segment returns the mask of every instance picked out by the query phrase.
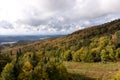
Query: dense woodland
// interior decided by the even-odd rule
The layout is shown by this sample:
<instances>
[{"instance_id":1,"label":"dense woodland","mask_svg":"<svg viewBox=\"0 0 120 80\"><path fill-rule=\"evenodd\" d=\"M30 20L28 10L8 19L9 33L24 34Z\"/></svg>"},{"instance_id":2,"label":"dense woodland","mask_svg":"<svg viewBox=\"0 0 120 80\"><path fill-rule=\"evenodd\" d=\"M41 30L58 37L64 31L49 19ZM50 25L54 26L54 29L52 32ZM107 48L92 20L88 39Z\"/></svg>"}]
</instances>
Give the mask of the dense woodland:
<instances>
[{"instance_id":1,"label":"dense woodland","mask_svg":"<svg viewBox=\"0 0 120 80\"><path fill-rule=\"evenodd\" d=\"M65 67L62 63L64 61L86 62L101 62L104 64L108 62L116 62L120 60L120 20L117 20L110 22L100 25L91 27L81 30L75 32L66 36L60 37L61 38L48 39L41 41L39 41L32 43L24 45L16 46L15 47L2 49L0 53L0 75L1 73L0 79L3 80L68 80L72 79L70 75L67 71ZM115 77L114 80L119 80L120 78L120 73L118 72Z\"/></svg>"}]
</instances>

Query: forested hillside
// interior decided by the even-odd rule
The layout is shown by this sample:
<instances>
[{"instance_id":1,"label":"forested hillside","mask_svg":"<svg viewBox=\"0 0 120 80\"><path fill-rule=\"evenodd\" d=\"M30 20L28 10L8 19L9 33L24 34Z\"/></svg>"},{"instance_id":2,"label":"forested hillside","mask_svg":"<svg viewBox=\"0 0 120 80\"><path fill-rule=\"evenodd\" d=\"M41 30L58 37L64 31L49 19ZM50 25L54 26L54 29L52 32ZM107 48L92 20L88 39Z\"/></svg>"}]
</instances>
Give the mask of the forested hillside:
<instances>
[{"instance_id":1,"label":"forested hillside","mask_svg":"<svg viewBox=\"0 0 120 80\"><path fill-rule=\"evenodd\" d=\"M0 65L1 79L4 80L9 80L11 77L11 80L17 80L15 79L22 80L63 80L72 79L69 75L66 69L61 62L66 61L85 62L100 62L104 63L109 62L115 62L119 60L120 58L120 20L116 20L111 22L110 22L100 25L87 28L75 32L66 36L61 37L59 38L55 38L47 39L42 41L38 41L33 43L27 44L23 46L16 46L12 48L8 48L1 51L0 58Z\"/></svg>"}]
</instances>

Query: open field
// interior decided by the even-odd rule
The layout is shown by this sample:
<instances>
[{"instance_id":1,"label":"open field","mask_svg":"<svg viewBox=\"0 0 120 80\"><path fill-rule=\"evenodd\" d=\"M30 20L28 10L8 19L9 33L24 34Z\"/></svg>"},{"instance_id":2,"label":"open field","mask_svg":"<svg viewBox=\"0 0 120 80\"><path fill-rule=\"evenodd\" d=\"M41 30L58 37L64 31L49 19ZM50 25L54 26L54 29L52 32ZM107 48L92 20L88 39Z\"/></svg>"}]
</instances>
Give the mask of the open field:
<instances>
[{"instance_id":1,"label":"open field","mask_svg":"<svg viewBox=\"0 0 120 80\"><path fill-rule=\"evenodd\" d=\"M82 63L82 62L64 62L65 66L66 66L69 73L74 74L73 76L74 76L74 80L81 80L81 79L78 78L82 75L84 75L84 77L87 77L87 78L82 78L82 80L111 80L112 77L113 77L113 75L115 75L120 68L120 62L113 63L113 62L108 62L109 63L103 64L103 63ZM80 76L77 75L80 75ZM92 78L90 79L90 78ZM76 75L75 75L76 74ZM76 77L76 78L75 78Z\"/></svg>"}]
</instances>

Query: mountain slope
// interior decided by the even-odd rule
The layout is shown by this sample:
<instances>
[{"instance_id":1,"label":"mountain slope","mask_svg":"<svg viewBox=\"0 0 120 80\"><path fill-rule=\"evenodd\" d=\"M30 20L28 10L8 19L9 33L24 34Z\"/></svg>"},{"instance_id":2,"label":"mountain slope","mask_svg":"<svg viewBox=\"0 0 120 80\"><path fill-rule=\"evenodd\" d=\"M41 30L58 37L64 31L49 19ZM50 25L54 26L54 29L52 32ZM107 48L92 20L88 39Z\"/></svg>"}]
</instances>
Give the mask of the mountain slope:
<instances>
[{"instance_id":1,"label":"mountain slope","mask_svg":"<svg viewBox=\"0 0 120 80\"><path fill-rule=\"evenodd\" d=\"M99 61L101 60L101 55L100 57L102 50L104 50L105 48L106 54L108 50L106 48L108 45L112 47L110 48L114 50L112 51L116 51L119 47L120 46L116 46L115 42L112 41L112 35L113 35L120 30L120 19L119 19L117 20L100 25L87 28L80 30L66 36L61 37L59 38L55 38L47 39L42 41L38 41L34 43L26 45L27 46L17 46L11 49L10 48L10 53L12 49L13 54L14 53L15 53L20 50L19 49L23 52L21 53L32 52L36 52L38 51L46 54L47 55L52 56L56 56L61 57L61 55L65 57L64 55L71 53L72 55L72 60L74 55L74 54L81 50L85 50L86 52L82 54L89 54L90 52L90 56L92 53L92 57L98 56L100 59L96 60ZM90 51L95 48L98 48L99 49L99 53L97 53L97 52L93 54L94 53ZM7 52L9 52L8 50L7 48ZM81 60L82 59L78 60L81 61ZM83 52L78 52L81 53Z\"/></svg>"},{"instance_id":2,"label":"mountain slope","mask_svg":"<svg viewBox=\"0 0 120 80\"><path fill-rule=\"evenodd\" d=\"M2 53L0 50L0 78L1 80L5 79L7 80L11 78L14 80L14 79L18 79L22 80L25 79L36 80L40 79L55 80L71 80L78 79L82 80L83 79L85 80L85 76L79 75L77 79L77 74L75 79L75 74L69 74L67 71L67 70L63 64L60 64L64 61L86 62L104 62L102 63L111 62L115 62L119 60L120 60L120 20L116 20L111 22L110 22L100 25L91 27L81 30L75 32L66 36L61 37L57 38L51 38L40 41L32 42L25 45L17 45L11 48L7 48L2 50ZM88 77L86 80L91 79L89 80L93 80L93 79ZM11 75L9 76L6 75Z\"/></svg>"}]
</instances>

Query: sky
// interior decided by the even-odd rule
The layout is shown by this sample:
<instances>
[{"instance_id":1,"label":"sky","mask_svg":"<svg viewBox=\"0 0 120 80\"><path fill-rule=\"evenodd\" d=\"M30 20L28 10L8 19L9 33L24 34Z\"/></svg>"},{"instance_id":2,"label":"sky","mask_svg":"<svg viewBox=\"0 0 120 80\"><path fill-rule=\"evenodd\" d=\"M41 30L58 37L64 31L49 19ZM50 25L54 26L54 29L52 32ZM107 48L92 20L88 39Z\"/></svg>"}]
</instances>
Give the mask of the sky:
<instances>
[{"instance_id":1,"label":"sky","mask_svg":"<svg viewBox=\"0 0 120 80\"><path fill-rule=\"evenodd\" d=\"M120 18L120 0L0 0L0 35L44 35L63 34L68 34L80 29L86 28L95 25L97 25L110 21Z\"/></svg>"}]
</instances>

